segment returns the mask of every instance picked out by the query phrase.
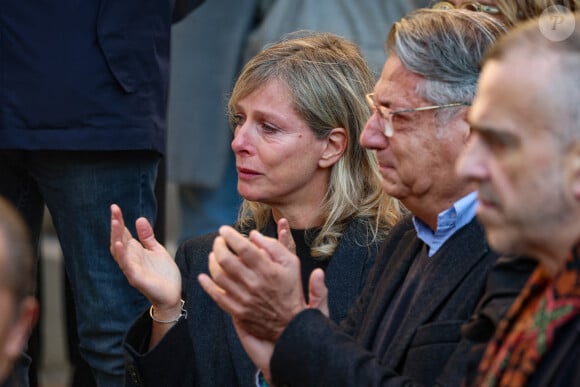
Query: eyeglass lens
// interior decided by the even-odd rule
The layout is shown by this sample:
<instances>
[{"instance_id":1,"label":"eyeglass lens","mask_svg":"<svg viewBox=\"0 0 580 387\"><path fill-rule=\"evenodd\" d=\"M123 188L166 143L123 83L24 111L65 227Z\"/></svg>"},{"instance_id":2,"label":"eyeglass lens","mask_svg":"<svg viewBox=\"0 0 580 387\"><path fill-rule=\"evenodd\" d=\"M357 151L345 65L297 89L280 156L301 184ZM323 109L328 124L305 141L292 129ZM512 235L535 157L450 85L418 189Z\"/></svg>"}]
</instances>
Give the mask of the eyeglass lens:
<instances>
[{"instance_id":1,"label":"eyeglass lens","mask_svg":"<svg viewBox=\"0 0 580 387\"><path fill-rule=\"evenodd\" d=\"M374 95L375 94L371 93L366 95L366 99L369 106L373 112L377 112L379 116L379 119L383 127L383 134L387 137L393 137L394 131L392 124L392 120L391 113L384 107L376 104L374 100Z\"/></svg>"}]
</instances>

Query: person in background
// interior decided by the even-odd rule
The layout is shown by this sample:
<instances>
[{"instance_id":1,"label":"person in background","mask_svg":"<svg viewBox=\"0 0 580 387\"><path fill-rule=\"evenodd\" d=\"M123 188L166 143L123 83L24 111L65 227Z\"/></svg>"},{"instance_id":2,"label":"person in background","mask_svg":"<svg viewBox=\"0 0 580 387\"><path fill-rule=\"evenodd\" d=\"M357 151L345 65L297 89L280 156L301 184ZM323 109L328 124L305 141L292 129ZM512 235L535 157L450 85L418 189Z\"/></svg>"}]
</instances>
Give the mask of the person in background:
<instances>
[{"instance_id":1,"label":"person in background","mask_svg":"<svg viewBox=\"0 0 580 387\"><path fill-rule=\"evenodd\" d=\"M472 132L470 139L457 165L459 175L477 184L479 200L477 215L484 226L490 245L499 251L511 254L525 254L535 258L539 264L488 345L479 366L466 382L467 386L571 386L580 384L580 122L578 111L580 72L580 17L571 13L561 13L556 20L550 14L527 22L516 28L489 51L484 61L478 92L469 115ZM520 71L524 67L535 71Z\"/></svg>"},{"instance_id":2,"label":"person in background","mask_svg":"<svg viewBox=\"0 0 580 387\"><path fill-rule=\"evenodd\" d=\"M502 13L510 24L514 25L539 16L551 7L558 6L565 8L572 12L580 11L580 0L494 0Z\"/></svg>"},{"instance_id":3,"label":"person in background","mask_svg":"<svg viewBox=\"0 0 580 387\"><path fill-rule=\"evenodd\" d=\"M237 182L235 160L230 147L232 136L226 113L227 95L231 90L242 64L242 54L248 35L259 13L259 0L241 0L233 2L226 0L215 0L206 2L182 21L174 25L172 31L171 64L168 115L168 145L167 164L168 182L176 184L177 189L179 224L177 239L178 245L189 238L213 232L223 224L231 224L235 221L241 200L236 188Z\"/></svg>"},{"instance_id":4,"label":"person in background","mask_svg":"<svg viewBox=\"0 0 580 387\"><path fill-rule=\"evenodd\" d=\"M49 210L63 253L66 270L74 295L80 352L90 366L99 387L115 387L124 385L123 337L130 324L147 304L147 300L130 286L108 251L108 206L113 202L123 204L129 220L144 216L154 222L157 210L154 190L158 164L165 151L169 48L171 23L195 8L202 0L153 0L144 4L138 1L98 1L82 2L53 0L37 1L9 1L2 5L2 31L0 65L3 75L0 102L0 193L16 206L26 221L36 249L38 244L45 205ZM34 365L39 363L40 358L33 358Z\"/></svg>"},{"instance_id":5,"label":"person in background","mask_svg":"<svg viewBox=\"0 0 580 387\"><path fill-rule=\"evenodd\" d=\"M21 385L13 373L19 371L13 367L20 360L27 361L23 352L29 336L38 316L38 304L34 296L35 271L31 244L27 228L21 216L11 204L4 198L0 197L0 387L16 387Z\"/></svg>"},{"instance_id":6,"label":"person in background","mask_svg":"<svg viewBox=\"0 0 580 387\"><path fill-rule=\"evenodd\" d=\"M262 51L246 64L234 87L229 102L229 115L234 132L231 146L236 158L239 193L244 199L235 228L246 236L253 228L287 243L300 257L301 274L291 279L302 292L307 293L309 275L316 267L326 271L327 286L333 291L327 304L330 317L337 322L344 318L348 309L359 293L382 241L400 217L398 202L383 192L376 157L371 151L363 149L357 141L370 112L364 97L373 84L372 73L355 44L333 33L293 33ZM188 240L180 246L175 261L156 240L146 218L137 219L138 242L124 225L120 208L112 205L111 251L130 282L148 298L152 306L131 328L126 339L131 385L247 386L252 384L257 370L242 348L230 319L199 286L196 275L208 272L208 256L217 232ZM319 303L316 295L309 301Z\"/></svg>"},{"instance_id":7,"label":"person in background","mask_svg":"<svg viewBox=\"0 0 580 387\"><path fill-rule=\"evenodd\" d=\"M432 8L445 9L453 9L457 8L478 11L484 11L496 17L503 22L510 28L519 23L539 16L551 7L558 6L573 12L580 10L580 0L484 0L480 1L458 0L450 0L448 1L436 2Z\"/></svg>"},{"instance_id":8,"label":"person in background","mask_svg":"<svg viewBox=\"0 0 580 387\"><path fill-rule=\"evenodd\" d=\"M409 12L415 9L428 6L431 0L362 0L354 2L349 0L261 0L264 5L263 16L258 24L250 34L245 52L245 57L250 58L267 45L280 39L284 34L299 30L328 31L345 37L356 43L360 48L362 53L377 78L386 58L384 47L385 36L391 25Z\"/></svg>"},{"instance_id":9,"label":"person in background","mask_svg":"<svg viewBox=\"0 0 580 387\"><path fill-rule=\"evenodd\" d=\"M461 338L461 326L474 315L495 317L480 311L490 307L508 309L532 269L513 268L513 261L501 259L486 243L482 228L475 218L476 198L475 186L454 174L455 162L471 132L465 116L476 89L480 60L485 52L505 30L503 24L485 13L462 10L421 9L409 14L394 25L387 39L388 57L379 80L367 99L374 112L360 137L361 145L377 153L384 191L399 199L411 213L395 226L384 243L361 294L339 327L303 299L302 291L287 279L298 276L298 259L282 243L252 231L249 240L231 228L222 228L211 253L209 265L212 278L200 274L199 282L215 301L232 315L240 339L252 359L274 385L302 386L311 385L347 386L376 385L459 385L463 378L471 341ZM311 292L324 296L323 272L315 271L310 278ZM489 288L497 293L487 293L488 276L501 286Z\"/></svg>"}]
</instances>

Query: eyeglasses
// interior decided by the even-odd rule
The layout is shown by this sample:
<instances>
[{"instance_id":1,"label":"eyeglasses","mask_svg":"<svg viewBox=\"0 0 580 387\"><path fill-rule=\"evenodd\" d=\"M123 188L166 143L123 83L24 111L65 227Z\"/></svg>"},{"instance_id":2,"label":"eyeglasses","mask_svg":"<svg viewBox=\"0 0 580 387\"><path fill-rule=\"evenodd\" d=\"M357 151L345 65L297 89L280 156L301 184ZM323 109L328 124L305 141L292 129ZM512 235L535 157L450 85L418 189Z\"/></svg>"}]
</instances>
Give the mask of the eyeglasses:
<instances>
[{"instance_id":1,"label":"eyeglasses","mask_svg":"<svg viewBox=\"0 0 580 387\"><path fill-rule=\"evenodd\" d=\"M394 133L392 122L393 115L416 112L463 106L470 106L470 103L458 102L440 105L435 105L415 108L390 111L384 106L379 105L375 102L374 93L370 93L365 95L368 106L372 109L373 113L378 112L383 128L383 132L386 137L392 137Z\"/></svg>"},{"instance_id":2,"label":"eyeglasses","mask_svg":"<svg viewBox=\"0 0 580 387\"><path fill-rule=\"evenodd\" d=\"M433 5L432 9L439 9L448 10L457 8L462 9L479 12L483 12L496 15L501 13L500 9L495 6L481 4L475 1L470 1L462 3L461 5L457 7L453 4L444 0L443 2L439 2Z\"/></svg>"}]
</instances>

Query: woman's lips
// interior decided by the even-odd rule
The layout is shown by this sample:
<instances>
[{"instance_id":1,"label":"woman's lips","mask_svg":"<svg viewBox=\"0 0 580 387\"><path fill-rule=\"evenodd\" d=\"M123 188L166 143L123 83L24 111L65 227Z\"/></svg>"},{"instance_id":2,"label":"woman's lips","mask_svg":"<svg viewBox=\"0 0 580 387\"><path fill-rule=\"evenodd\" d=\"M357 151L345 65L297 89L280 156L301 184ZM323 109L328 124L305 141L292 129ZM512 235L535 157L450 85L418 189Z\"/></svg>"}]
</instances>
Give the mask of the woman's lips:
<instances>
[{"instance_id":1,"label":"woman's lips","mask_svg":"<svg viewBox=\"0 0 580 387\"><path fill-rule=\"evenodd\" d=\"M243 168L237 168L239 178L251 178L260 175L257 171L251 169Z\"/></svg>"}]
</instances>

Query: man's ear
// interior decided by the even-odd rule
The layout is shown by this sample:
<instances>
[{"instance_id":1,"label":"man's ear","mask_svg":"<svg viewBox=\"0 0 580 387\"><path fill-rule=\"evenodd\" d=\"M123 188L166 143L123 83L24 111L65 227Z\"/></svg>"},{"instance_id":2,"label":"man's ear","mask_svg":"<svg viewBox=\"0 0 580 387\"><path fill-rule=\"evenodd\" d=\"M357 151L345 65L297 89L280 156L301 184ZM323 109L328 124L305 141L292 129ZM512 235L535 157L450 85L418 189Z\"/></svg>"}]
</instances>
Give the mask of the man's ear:
<instances>
[{"instance_id":1,"label":"man's ear","mask_svg":"<svg viewBox=\"0 0 580 387\"><path fill-rule=\"evenodd\" d=\"M345 128L335 128L331 130L329 137L327 137L325 147L321 157L319 161L319 166L322 168L328 168L335 164L342 156L346 150L348 145L348 137Z\"/></svg>"},{"instance_id":2,"label":"man's ear","mask_svg":"<svg viewBox=\"0 0 580 387\"><path fill-rule=\"evenodd\" d=\"M7 356L12 359L18 359L21 355L29 338L31 332L38 319L39 309L38 303L34 297L28 295L21 303L18 313L19 313L11 329L10 333L7 337L5 351Z\"/></svg>"}]
</instances>

